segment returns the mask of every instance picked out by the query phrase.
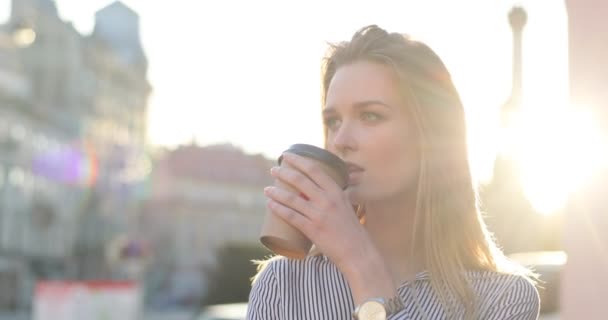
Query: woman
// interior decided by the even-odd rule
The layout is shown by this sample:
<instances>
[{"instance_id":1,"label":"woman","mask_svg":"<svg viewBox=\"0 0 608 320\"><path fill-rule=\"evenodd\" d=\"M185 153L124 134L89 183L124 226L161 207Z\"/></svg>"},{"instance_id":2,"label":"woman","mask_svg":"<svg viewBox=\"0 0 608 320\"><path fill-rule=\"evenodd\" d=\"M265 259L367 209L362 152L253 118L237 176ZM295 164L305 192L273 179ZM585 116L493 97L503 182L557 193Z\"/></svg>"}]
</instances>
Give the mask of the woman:
<instances>
[{"instance_id":1,"label":"woman","mask_svg":"<svg viewBox=\"0 0 608 320\"><path fill-rule=\"evenodd\" d=\"M278 256L263 263L252 287L247 319L537 319L539 305L538 294L526 271L510 264L496 247L484 225L478 208L467 157L465 118L462 104L447 70L437 55L427 46L396 33L388 33L375 25L358 30L351 40L332 47L323 67L323 115L327 148L348 163L350 184L343 191L309 159L286 153L283 159L296 169L274 167L271 171L272 176L293 186L297 192L275 187L265 188L269 209L308 236L315 245L315 250L305 260L293 260Z\"/></svg>"}]
</instances>

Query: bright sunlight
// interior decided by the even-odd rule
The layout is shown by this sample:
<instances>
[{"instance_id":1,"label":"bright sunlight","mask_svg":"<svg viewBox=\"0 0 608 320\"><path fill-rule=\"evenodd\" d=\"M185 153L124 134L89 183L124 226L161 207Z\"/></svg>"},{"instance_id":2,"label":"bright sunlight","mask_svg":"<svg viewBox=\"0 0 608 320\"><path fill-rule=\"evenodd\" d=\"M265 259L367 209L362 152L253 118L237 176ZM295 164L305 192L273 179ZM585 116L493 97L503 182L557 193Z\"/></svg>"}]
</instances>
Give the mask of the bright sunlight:
<instances>
[{"instance_id":1,"label":"bright sunlight","mask_svg":"<svg viewBox=\"0 0 608 320\"><path fill-rule=\"evenodd\" d=\"M569 106L550 109L550 113L532 108L523 108L521 116L516 140L519 147L515 156L519 165L524 192L535 209L543 214L551 214L565 206L569 196L586 182L608 159L607 151L601 146L606 146L606 142L588 109L581 106Z\"/></svg>"}]
</instances>

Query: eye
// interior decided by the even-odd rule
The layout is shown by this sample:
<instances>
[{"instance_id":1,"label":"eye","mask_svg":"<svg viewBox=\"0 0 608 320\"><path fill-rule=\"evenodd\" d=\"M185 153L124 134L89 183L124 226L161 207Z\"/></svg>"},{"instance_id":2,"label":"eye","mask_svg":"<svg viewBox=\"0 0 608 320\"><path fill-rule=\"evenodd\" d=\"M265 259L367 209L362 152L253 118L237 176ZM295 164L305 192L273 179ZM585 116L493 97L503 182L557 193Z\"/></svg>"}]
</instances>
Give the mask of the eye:
<instances>
[{"instance_id":1,"label":"eye","mask_svg":"<svg viewBox=\"0 0 608 320\"><path fill-rule=\"evenodd\" d=\"M361 114L361 118L365 121L377 121L382 119L382 118L379 114L372 112L364 112Z\"/></svg>"},{"instance_id":2,"label":"eye","mask_svg":"<svg viewBox=\"0 0 608 320\"><path fill-rule=\"evenodd\" d=\"M327 129L332 130L340 126L341 121L339 118L335 117L328 117L324 119L324 124Z\"/></svg>"}]
</instances>

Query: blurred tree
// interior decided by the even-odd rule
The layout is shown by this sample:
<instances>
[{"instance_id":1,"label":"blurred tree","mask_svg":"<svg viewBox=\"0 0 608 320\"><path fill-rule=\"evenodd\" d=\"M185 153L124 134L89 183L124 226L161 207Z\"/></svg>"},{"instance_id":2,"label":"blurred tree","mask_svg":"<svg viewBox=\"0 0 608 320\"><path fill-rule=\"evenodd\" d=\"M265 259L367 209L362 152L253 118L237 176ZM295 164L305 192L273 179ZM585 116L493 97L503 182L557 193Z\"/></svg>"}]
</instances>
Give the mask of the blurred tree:
<instances>
[{"instance_id":1,"label":"blurred tree","mask_svg":"<svg viewBox=\"0 0 608 320\"><path fill-rule=\"evenodd\" d=\"M256 274L256 265L252 264L252 260L261 260L272 254L269 250L258 244L244 243L230 243L218 250L218 263L215 269L211 272L209 285L206 297L203 300L203 305L238 302L242 302L247 301L251 287L251 278Z\"/></svg>"}]
</instances>

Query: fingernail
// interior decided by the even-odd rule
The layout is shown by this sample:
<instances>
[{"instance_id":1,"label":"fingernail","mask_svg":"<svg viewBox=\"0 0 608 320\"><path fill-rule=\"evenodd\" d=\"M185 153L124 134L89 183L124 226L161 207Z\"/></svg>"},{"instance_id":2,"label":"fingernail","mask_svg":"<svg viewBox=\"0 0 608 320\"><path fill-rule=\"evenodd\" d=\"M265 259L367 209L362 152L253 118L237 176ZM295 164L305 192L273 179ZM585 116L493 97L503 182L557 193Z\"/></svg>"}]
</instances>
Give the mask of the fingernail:
<instances>
[{"instance_id":1,"label":"fingernail","mask_svg":"<svg viewBox=\"0 0 608 320\"><path fill-rule=\"evenodd\" d=\"M267 194L271 193L272 191L272 187L270 186L264 188L264 193Z\"/></svg>"},{"instance_id":2,"label":"fingernail","mask_svg":"<svg viewBox=\"0 0 608 320\"><path fill-rule=\"evenodd\" d=\"M276 174L278 171L278 167L273 167L270 169L270 173L272 174Z\"/></svg>"}]
</instances>

